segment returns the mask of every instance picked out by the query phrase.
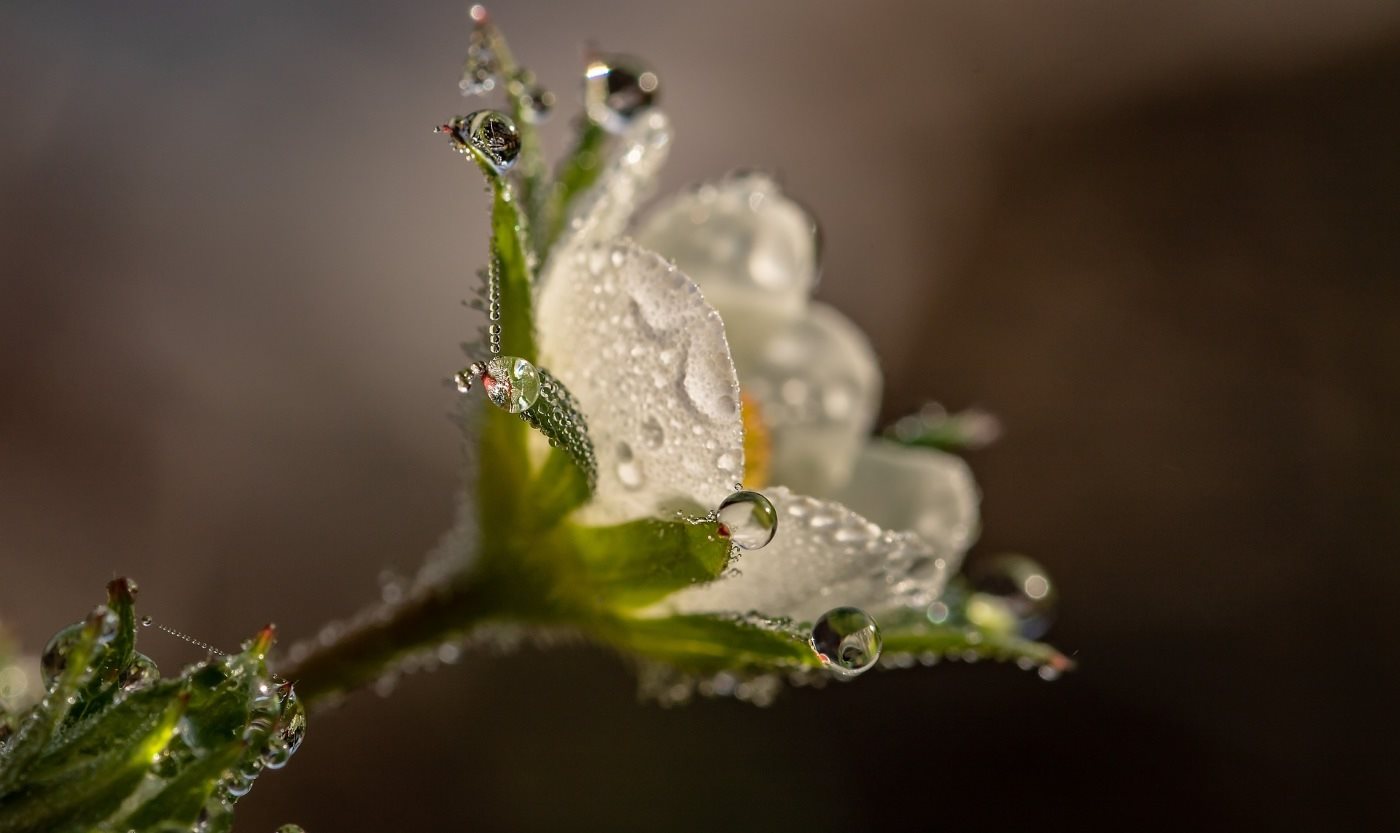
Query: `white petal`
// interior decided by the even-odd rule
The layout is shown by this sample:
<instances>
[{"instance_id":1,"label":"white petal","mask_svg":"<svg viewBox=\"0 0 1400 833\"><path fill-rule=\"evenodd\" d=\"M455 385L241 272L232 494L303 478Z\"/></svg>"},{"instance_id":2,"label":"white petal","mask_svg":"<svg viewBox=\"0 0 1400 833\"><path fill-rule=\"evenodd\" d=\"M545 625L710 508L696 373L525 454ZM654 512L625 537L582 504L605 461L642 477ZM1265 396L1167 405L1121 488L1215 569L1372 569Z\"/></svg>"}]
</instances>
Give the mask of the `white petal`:
<instances>
[{"instance_id":1,"label":"white petal","mask_svg":"<svg viewBox=\"0 0 1400 833\"><path fill-rule=\"evenodd\" d=\"M621 234L626 228L634 212L647 195L668 155L672 136L669 120L659 111L652 111L635 121L617 141L606 165L593 187L580 197L574 208L565 234L555 247L554 252L563 252L570 248L609 240ZM560 258L553 258L542 282L547 284Z\"/></svg>"},{"instance_id":2,"label":"white petal","mask_svg":"<svg viewBox=\"0 0 1400 833\"><path fill-rule=\"evenodd\" d=\"M815 222L804 208L785 196L769 176L748 172L695 188L660 203L639 226L636 236L640 243L673 259L700 286L731 328L745 324L740 318L745 312L762 311L764 317L780 316L790 318L802 313L817 277L819 255Z\"/></svg>"},{"instance_id":3,"label":"white petal","mask_svg":"<svg viewBox=\"0 0 1400 833\"><path fill-rule=\"evenodd\" d=\"M902 446L891 442L875 440L868 443L859 455L850 479L838 494L842 502L874 521L888 528L911 530L933 543L940 544L956 554L949 566L956 570L962 553L971 545L978 531L980 495L968 465L957 456L932 449Z\"/></svg>"},{"instance_id":4,"label":"white petal","mask_svg":"<svg viewBox=\"0 0 1400 833\"><path fill-rule=\"evenodd\" d=\"M811 622L829 609L844 605L856 606L876 616L890 609L924 605L936 598L948 576L953 552L912 533L886 531L838 503L800 496L780 487L764 491L777 508L779 521L775 538L763 549L744 552L736 564L740 573L674 595L664 605L679 612L758 612L771 616L788 616L799 622Z\"/></svg>"},{"instance_id":5,"label":"white petal","mask_svg":"<svg viewBox=\"0 0 1400 833\"><path fill-rule=\"evenodd\" d=\"M764 421L771 429L773 445L771 481L811 495L831 495L848 478L855 458L867 440L878 411L882 380L875 354L863 333L841 313L826 304L814 302L801 318L770 328L758 342L730 340L743 388L758 404Z\"/></svg>"},{"instance_id":6,"label":"white petal","mask_svg":"<svg viewBox=\"0 0 1400 833\"><path fill-rule=\"evenodd\" d=\"M596 499L579 516L587 523L609 523L666 513L682 506L690 510L714 508L728 494L743 470L742 425L739 413L737 377L719 315L706 303L695 284L660 256L623 239L610 243L576 246L560 255L555 275L540 293L537 315L542 363L572 391L585 415L599 466Z\"/></svg>"}]
</instances>

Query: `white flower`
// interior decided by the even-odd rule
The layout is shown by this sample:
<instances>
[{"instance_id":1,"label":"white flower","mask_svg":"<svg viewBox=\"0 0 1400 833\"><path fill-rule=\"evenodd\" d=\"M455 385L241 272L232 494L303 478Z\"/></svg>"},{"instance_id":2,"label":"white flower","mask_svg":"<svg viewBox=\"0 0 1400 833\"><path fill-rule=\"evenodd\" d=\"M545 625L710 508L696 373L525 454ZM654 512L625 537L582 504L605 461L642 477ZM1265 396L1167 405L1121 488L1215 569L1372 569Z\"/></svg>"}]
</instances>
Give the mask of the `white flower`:
<instances>
[{"instance_id":1,"label":"white flower","mask_svg":"<svg viewBox=\"0 0 1400 833\"><path fill-rule=\"evenodd\" d=\"M772 436L772 486L763 490L778 510L778 534L767 547L744 554L737 573L674 595L662 604L668 612L759 612L806 622L841 604L874 613L927 603L938 595L977 531L977 491L965 464L951 455L868 439L878 408L881 374L867 339L842 313L809 298L817 276L817 240L809 215L761 174L734 176L666 200L635 230L636 242L624 236L633 212L666 156L671 133L665 116L653 111L637 120L544 268L535 305L541 363L569 386L587 417L600 471L595 496L577 517L598 524L715 508L745 473L740 390L755 403Z\"/></svg>"}]
</instances>

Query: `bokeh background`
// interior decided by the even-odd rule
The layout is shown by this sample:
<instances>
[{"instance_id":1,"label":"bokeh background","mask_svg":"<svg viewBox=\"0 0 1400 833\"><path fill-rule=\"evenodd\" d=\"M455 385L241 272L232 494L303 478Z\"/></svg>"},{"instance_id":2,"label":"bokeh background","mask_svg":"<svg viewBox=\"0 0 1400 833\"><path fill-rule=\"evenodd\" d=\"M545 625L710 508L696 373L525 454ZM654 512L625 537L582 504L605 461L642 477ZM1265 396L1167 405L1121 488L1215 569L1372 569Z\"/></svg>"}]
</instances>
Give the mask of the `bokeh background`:
<instances>
[{"instance_id":1,"label":"bokeh background","mask_svg":"<svg viewBox=\"0 0 1400 833\"><path fill-rule=\"evenodd\" d=\"M931 399L1000 413L1006 439L971 458L985 493L983 554L1015 548L1038 557L1059 581L1063 614L1053 636L1083 667L1053 685L1008 667L947 665L788 694L766 711L723 700L671 711L637 702L631 674L613 655L589 649L483 657L404 682L390 700L366 694L317 719L294 765L264 779L239 808L240 832L297 820L314 833L368 830L783 830L1388 829L1400 822L1393 646L1400 537L1400 236L1400 5L1388 0L1245 2L546 2L501 0L492 9L519 53L564 100L548 138L562 147L585 40L650 58L679 131L664 189L744 166L772 167L825 221L828 263L820 293L867 329L885 365L887 419ZM463 3L60 3L7 0L0 14L0 615L32 651L97 600L113 573L139 578L147 613L227 646L270 619L295 638L371 598L381 569L411 571L452 515L458 454L446 378L475 322L460 304L485 253L485 202L479 179L428 128L469 108L454 86L467 35ZM194 659L187 646L146 639L165 663Z\"/></svg>"}]
</instances>

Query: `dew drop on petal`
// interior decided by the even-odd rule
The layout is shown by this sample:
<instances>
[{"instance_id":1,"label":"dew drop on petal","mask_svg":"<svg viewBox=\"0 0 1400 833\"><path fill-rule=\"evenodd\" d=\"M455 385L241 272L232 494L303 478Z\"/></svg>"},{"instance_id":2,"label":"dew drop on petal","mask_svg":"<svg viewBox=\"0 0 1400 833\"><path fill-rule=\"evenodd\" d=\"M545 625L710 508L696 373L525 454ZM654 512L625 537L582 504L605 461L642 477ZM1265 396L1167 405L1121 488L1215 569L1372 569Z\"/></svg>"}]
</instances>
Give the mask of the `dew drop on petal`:
<instances>
[{"instance_id":1,"label":"dew drop on petal","mask_svg":"<svg viewBox=\"0 0 1400 833\"><path fill-rule=\"evenodd\" d=\"M772 540L777 530L777 512L771 501L760 492L741 490L733 493L722 501L717 511L717 517L720 527L720 534L728 538L739 548L749 550L762 548Z\"/></svg>"},{"instance_id":2,"label":"dew drop on petal","mask_svg":"<svg viewBox=\"0 0 1400 833\"><path fill-rule=\"evenodd\" d=\"M852 677L862 673L875 665L882 651L882 640L876 621L861 609L852 607L838 607L823 614L814 625L810 639L812 647L829 667L841 676Z\"/></svg>"},{"instance_id":3,"label":"dew drop on petal","mask_svg":"<svg viewBox=\"0 0 1400 833\"><path fill-rule=\"evenodd\" d=\"M659 421L653 416L649 416L643 422L641 428L643 440L648 448L654 450L660 448L664 442L665 436L665 432Z\"/></svg>"},{"instance_id":4,"label":"dew drop on petal","mask_svg":"<svg viewBox=\"0 0 1400 833\"><path fill-rule=\"evenodd\" d=\"M644 483L644 479L640 462L636 458L630 445L625 442L620 442L617 447L616 457L617 461L616 472L619 482L626 488L630 490L640 489Z\"/></svg>"}]
</instances>

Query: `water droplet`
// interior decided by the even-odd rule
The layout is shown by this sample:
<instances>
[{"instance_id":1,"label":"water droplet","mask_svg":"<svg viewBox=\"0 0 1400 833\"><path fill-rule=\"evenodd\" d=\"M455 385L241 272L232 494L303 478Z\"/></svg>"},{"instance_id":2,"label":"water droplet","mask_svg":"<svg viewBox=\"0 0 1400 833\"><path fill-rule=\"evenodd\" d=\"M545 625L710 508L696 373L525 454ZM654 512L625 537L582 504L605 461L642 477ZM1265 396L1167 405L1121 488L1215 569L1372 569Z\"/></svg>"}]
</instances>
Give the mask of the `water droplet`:
<instances>
[{"instance_id":1,"label":"water droplet","mask_svg":"<svg viewBox=\"0 0 1400 833\"><path fill-rule=\"evenodd\" d=\"M289 690L283 700L281 717L276 731L262 760L268 769L279 769L285 766L299 748L305 736L307 721L306 711L293 690Z\"/></svg>"},{"instance_id":2,"label":"water droplet","mask_svg":"<svg viewBox=\"0 0 1400 833\"><path fill-rule=\"evenodd\" d=\"M664 441L665 436L663 427L655 417L647 417L642 424L641 429L644 442L648 448L654 450L660 448Z\"/></svg>"},{"instance_id":3,"label":"water droplet","mask_svg":"<svg viewBox=\"0 0 1400 833\"><path fill-rule=\"evenodd\" d=\"M635 458L632 448L627 443L623 442L617 445L617 464L616 471L618 479L624 487L633 490L639 489L644 484L644 478L640 464Z\"/></svg>"},{"instance_id":4,"label":"water droplet","mask_svg":"<svg viewBox=\"0 0 1400 833\"><path fill-rule=\"evenodd\" d=\"M466 116L455 117L451 122L438 128L439 132L447 133L458 150L462 152L473 149L482 155L496 173L504 173L513 165L521 149L521 141L515 125L508 117L499 112L491 110L480 110Z\"/></svg>"},{"instance_id":5,"label":"water droplet","mask_svg":"<svg viewBox=\"0 0 1400 833\"><path fill-rule=\"evenodd\" d=\"M811 646L834 671L843 676L855 676L873 667L879 658L882 648L882 640L875 620L859 608L849 607L838 607L822 615L814 625L810 639Z\"/></svg>"},{"instance_id":6,"label":"water droplet","mask_svg":"<svg viewBox=\"0 0 1400 833\"><path fill-rule=\"evenodd\" d=\"M612 55L592 58L586 69L584 93L585 107L588 117L607 131L617 133L623 132L637 115L651 107L658 93L659 80L656 74L633 59L621 56Z\"/></svg>"},{"instance_id":7,"label":"water droplet","mask_svg":"<svg viewBox=\"0 0 1400 833\"><path fill-rule=\"evenodd\" d=\"M963 614L966 603L966 595L960 585L949 585L944 589L943 593L926 608L926 616L931 623L938 626L959 626L967 624Z\"/></svg>"},{"instance_id":8,"label":"water droplet","mask_svg":"<svg viewBox=\"0 0 1400 833\"><path fill-rule=\"evenodd\" d=\"M137 653L133 655L131 663L122 672L119 678L119 685L125 691L130 692L147 687L159 679L159 671L154 661L142 654Z\"/></svg>"},{"instance_id":9,"label":"water droplet","mask_svg":"<svg viewBox=\"0 0 1400 833\"><path fill-rule=\"evenodd\" d=\"M510 92L517 97L521 106L520 115L524 120L532 124L540 124L546 121L551 113L556 100L555 95L537 82L533 74L527 70L521 70L510 83Z\"/></svg>"},{"instance_id":10,"label":"water droplet","mask_svg":"<svg viewBox=\"0 0 1400 833\"><path fill-rule=\"evenodd\" d=\"M154 621L151 616L148 615L143 617L140 622L143 627L149 627L153 625Z\"/></svg>"},{"instance_id":11,"label":"water droplet","mask_svg":"<svg viewBox=\"0 0 1400 833\"><path fill-rule=\"evenodd\" d=\"M277 829L276 833L305 833L305 830L299 825L293 823L289 823L281 826Z\"/></svg>"},{"instance_id":12,"label":"water droplet","mask_svg":"<svg viewBox=\"0 0 1400 833\"><path fill-rule=\"evenodd\" d=\"M969 621L983 628L1004 632L1015 631L1025 638L1034 639L1044 636L1053 621L1056 598L1055 589L1045 570L1033 560L1021 555L1002 555L976 562L969 571L973 592L967 603L966 614Z\"/></svg>"},{"instance_id":13,"label":"water droplet","mask_svg":"<svg viewBox=\"0 0 1400 833\"><path fill-rule=\"evenodd\" d=\"M80 638L85 622L78 622L63 628L54 635L46 646L41 658L41 674L45 688L51 688L66 668L68 656ZM95 661L97 652L114 639L120 624L119 619L115 612L103 607L101 611L102 620L98 638L98 646L94 654Z\"/></svg>"},{"instance_id":14,"label":"water droplet","mask_svg":"<svg viewBox=\"0 0 1400 833\"><path fill-rule=\"evenodd\" d=\"M541 391L541 380L539 372L531 363L521 358L506 356L497 356L484 363L478 362L458 373L455 379L459 391L467 393L477 378L481 378L488 400L512 414L528 410L538 399Z\"/></svg>"},{"instance_id":15,"label":"water droplet","mask_svg":"<svg viewBox=\"0 0 1400 833\"><path fill-rule=\"evenodd\" d=\"M776 532L778 520L777 512L771 501L760 492L741 490L728 495L721 503L716 513L720 535L729 539L739 548L749 550L762 548L772 540Z\"/></svg>"}]
</instances>

